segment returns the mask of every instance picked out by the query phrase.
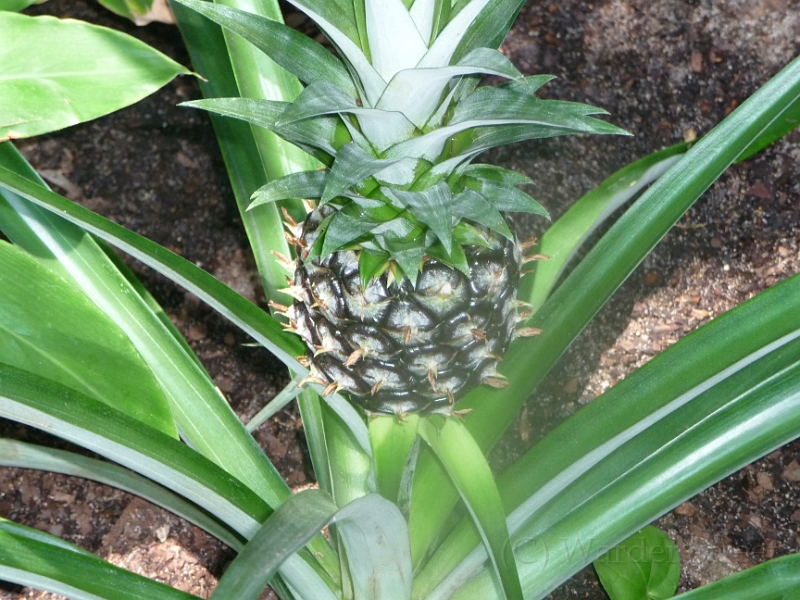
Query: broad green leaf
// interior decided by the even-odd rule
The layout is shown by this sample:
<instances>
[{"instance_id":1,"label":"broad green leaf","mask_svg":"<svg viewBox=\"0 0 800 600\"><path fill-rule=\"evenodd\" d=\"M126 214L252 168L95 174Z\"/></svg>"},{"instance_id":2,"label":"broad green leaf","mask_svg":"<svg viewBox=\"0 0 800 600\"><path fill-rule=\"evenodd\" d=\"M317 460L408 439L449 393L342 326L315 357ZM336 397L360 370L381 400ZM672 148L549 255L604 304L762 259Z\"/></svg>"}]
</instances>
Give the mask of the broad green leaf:
<instances>
[{"instance_id":1,"label":"broad green leaf","mask_svg":"<svg viewBox=\"0 0 800 600\"><path fill-rule=\"evenodd\" d=\"M372 444L378 490L383 497L393 502L397 502L403 477L406 470L411 449L416 439L419 416L415 414L404 415L402 420L395 416L378 416L369 422L370 439Z\"/></svg>"},{"instance_id":2,"label":"broad green leaf","mask_svg":"<svg viewBox=\"0 0 800 600\"><path fill-rule=\"evenodd\" d=\"M282 216L279 206L267 206L247 212L252 192L265 183L273 172L283 167L286 162L295 163L296 157L282 154L279 159L265 164L261 159L262 148L257 144L253 128L246 123L211 113L210 119L214 128L242 222L250 243L266 297L281 304L288 304L291 298L280 291L285 288L285 273L275 260L274 252L289 256L290 248L283 234ZM172 3L172 8L193 66L207 78L198 82L205 97L227 97L239 95L239 90L222 29L198 13L178 3ZM297 219L302 218L303 211L294 212L294 202L282 204ZM281 84L288 84L283 77Z\"/></svg>"},{"instance_id":3,"label":"broad green leaf","mask_svg":"<svg viewBox=\"0 0 800 600\"><path fill-rule=\"evenodd\" d=\"M328 171L300 171L269 182L254 192L252 198L252 203L248 206L248 210L262 204L273 202L289 198L318 198L322 195L328 175Z\"/></svg>"},{"instance_id":4,"label":"broad green leaf","mask_svg":"<svg viewBox=\"0 0 800 600\"><path fill-rule=\"evenodd\" d=\"M621 169L580 199L550 227L542 237L537 252L549 256L549 260L538 263L532 283L521 285L520 297L528 302L537 310L541 307L568 263L588 237L619 208L653 182L678 160L688 147L684 142L652 154Z\"/></svg>"},{"instance_id":5,"label":"broad green leaf","mask_svg":"<svg viewBox=\"0 0 800 600\"><path fill-rule=\"evenodd\" d=\"M160 22L170 24L174 24L175 20L165 0L98 0L101 5L118 15L122 16L131 20L137 25L141 26L146 25L152 22Z\"/></svg>"},{"instance_id":6,"label":"broad green leaf","mask_svg":"<svg viewBox=\"0 0 800 600\"><path fill-rule=\"evenodd\" d=\"M458 406L473 409L466 417L467 425L480 445L488 451L511 422L519 407L589 320L675 222L751 142L800 96L800 60L796 59L700 141L638 200L606 235L534 316L531 325L544 328L541 336L516 341L505 355L501 369L509 378L509 386L501 390L474 390ZM458 496L454 490L445 491L448 477L431 456L422 455L418 465L410 521L412 552L415 562L422 556L450 512Z\"/></svg>"},{"instance_id":7,"label":"broad green leaf","mask_svg":"<svg viewBox=\"0 0 800 600\"><path fill-rule=\"evenodd\" d=\"M402 0L365 0L365 21L372 64L384 80L388 82L401 70L415 67L428 49L426 44Z\"/></svg>"},{"instance_id":8,"label":"broad green leaf","mask_svg":"<svg viewBox=\"0 0 800 600\"><path fill-rule=\"evenodd\" d=\"M679 596L681 600L797 600L800 594L800 554L796 553L787 556L783 556L734 574L686 593Z\"/></svg>"},{"instance_id":9,"label":"broad green leaf","mask_svg":"<svg viewBox=\"0 0 800 600\"><path fill-rule=\"evenodd\" d=\"M325 258L333 252L354 241L374 228L376 224L375 222L364 218L356 206L351 204L345 210L335 212L331 218L325 231L323 245L320 254L321 258ZM347 210L355 207L355 211ZM358 214L352 215L348 213L354 212Z\"/></svg>"},{"instance_id":10,"label":"broad green leaf","mask_svg":"<svg viewBox=\"0 0 800 600\"><path fill-rule=\"evenodd\" d=\"M0 83L0 141L31 136L54 131L104 115L134 103L157 90L179 74L190 74L187 70L167 57L139 41L120 32L74 20L61 20L47 16L34 17L8 12L0 12L0 28L4 33L0 53L0 62L3 66Z\"/></svg>"},{"instance_id":11,"label":"broad green leaf","mask_svg":"<svg viewBox=\"0 0 800 600\"><path fill-rule=\"evenodd\" d=\"M386 158L417 156L432 161L444 151L451 156L465 155L470 156L492 147L530 139L538 139L578 133L630 135L614 125L586 115L604 111L584 105L539 99L506 90L501 94L499 88L492 88L493 92L489 94L475 94L460 105L449 124L422 136L399 143L386 152Z\"/></svg>"},{"instance_id":12,"label":"broad green leaf","mask_svg":"<svg viewBox=\"0 0 800 600\"><path fill-rule=\"evenodd\" d=\"M37 4L41 3L47 0L0 0L0 11L4 11L19 12L31 5Z\"/></svg>"},{"instance_id":13,"label":"broad green leaf","mask_svg":"<svg viewBox=\"0 0 800 600\"><path fill-rule=\"evenodd\" d=\"M327 81L353 96L357 93L346 69L324 46L291 28L268 18L232 8L196 0L176 0L197 11L232 32L243 37L304 83L308 84L318 81Z\"/></svg>"},{"instance_id":14,"label":"broad green leaf","mask_svg":"<svg viewBox=\"0 0 800 600\"><path fill-rule=\"evenodd\" d=\"M167 402L153 375L123 331L81 291L51 271L25 252L0 240L0 361L59 382L116 408L152 427L177 439L177 430Z\"/></svg>"},{"instance_id":15,"label":"broad green leaf","mask_svg":"<svg viewBox=\"0 0 800 600\"><path fill-rule=\"evenodd\" d=\"M419 434L432 449L443 466L465 504L479 533L502 591L502 597L511 600L522 600L522 591L506 523L506 514L492 473L480 448L460 420L452 418L427 417L421 420L418 427Z\"/></svg>"},{"instance_id":16,"label":"broad green leaf","mask_svg":"<svg viewBox=\"0 0 800 600\"><path fill-rule=\"evenodd\" d=\"M113 565L106 561L76 548L66 548L62 542L0 530L0 579L45 590L79 600L95 600L107 598L117 600L151 600L155 598L166 600L190 600L198 597Z\"/></svg>"},{"instance_id":17,"label":"broad green leaf","mask_svg":"<svg viewBox=\"0 0 800 600\"><path fill-rule=\"evenodd\" d=\"M356 598L376 600L410 600L413 580L406 522L399 510L393 503L376 494L370 494L352 502L337 512L333 521L346 553L351 578Z\"/></svg>"},{"instance_id":18,"label":"broad green leaf","mask_svg":"<svg viewBox=\"0 0 800 600\"><path fill-rule=\"evenodd\" d=\"M242 545L241 539L225 526L195 505L150 480L116 464L57 449L29 444L15 440L0 438L0 466L33 469L80 477L105 484L141 497L181 517L203 529L233 549L238 550Z\"/></svg>"},{"instance_id":19,"label":"broad green leaf","mask_svg":"<svg viewBox=\"0 0 800 600\"><path fill-rule=\"evenodd\" d=\"M493 165L485 164L470 164L465 167L463 171L463 175L479 179L501 183L512 186L524 185L536 183L532 179L521 173Z\"/></svg>"},{"instance_id":20,"label":"broad green leaf","mask_svg":"<svg viewBox=\"0 0 800 600\"><path fill-rule=\"evenodd\" d=\"M306 490L288 497L264 523L240 552L224 573L212 595L214 600L247 600L256 598L285 561L317 535L336 513L337 507L327 492L317 490Z\"/></svg>"},{"instance_id":21,"label":"broad green leaf","mask_svg":"<svg viewBox=\"0 0 800 600\"><path fill-rule=\"evenodd\" d=\"M633 535L598 558L593 563L604 589L612 600L666 600L674 596L680 579L680 560L676 546L665 533L656 527L648 526Z\"/></svg>"}]
</instances>

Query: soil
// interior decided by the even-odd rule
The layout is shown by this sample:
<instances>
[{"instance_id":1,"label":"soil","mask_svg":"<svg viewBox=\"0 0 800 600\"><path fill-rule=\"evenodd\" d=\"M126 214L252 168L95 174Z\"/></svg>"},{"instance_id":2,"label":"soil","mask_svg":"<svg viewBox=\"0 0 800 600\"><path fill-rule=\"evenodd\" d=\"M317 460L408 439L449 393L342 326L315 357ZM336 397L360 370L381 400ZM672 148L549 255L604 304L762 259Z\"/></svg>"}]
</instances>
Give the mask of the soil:
<instances>
[{"instance_id":1,"label":"soil","mask_svg":"<svg viewBox=\"0 0 800 600\"><path fill-rule=\"evenodd\" d=\"M610 111L612 121L634 133L633 138L563 138L517 145L491 153L488 160L526 173L538 183L532 192L556 217L581 195L628 162L670 144L704 134L800 52L800 0L598 0L593 3L565 0L558 3L532 2L525 6L503 48L525 74L546 72L558 76L540 96L592 103ZM630 278L575 343L533 397L493 458L498 465L688 332L800 269L800 183L800 133L795 132L749 161L731 168L694 206ZM207 116L175 105L200 96L194 80L184 76L135 106L87 124L17 144L30 161L60 193L168 247L206 269L250 299L263 305L258 279ZM129 569L207 598L232 554L201 531L133 496L76 478L16 469L0 469L0 515L60 536ZM656 521L677 544L683 562L681 592L774 557L800 551L800 444L793 442L722 481ZM197 300L140 264L128 261L186 337L242 419L248 419L287 383L281 364ZM296 407L290 406L256 431L256 438L292 487L313 484ZM189 63L176 31L165 24L138 28L84 1L53 0L28 11L75 17L128 31L185 64ZM589 568L551 595L552 600L606 597ZM40 433L7 422L2 434L64 447ZM0 598L55 598L52 594L4 585ZM521 218L517 228L529 235L541 229L542 224Z\"/></svg>"}]
</instances>

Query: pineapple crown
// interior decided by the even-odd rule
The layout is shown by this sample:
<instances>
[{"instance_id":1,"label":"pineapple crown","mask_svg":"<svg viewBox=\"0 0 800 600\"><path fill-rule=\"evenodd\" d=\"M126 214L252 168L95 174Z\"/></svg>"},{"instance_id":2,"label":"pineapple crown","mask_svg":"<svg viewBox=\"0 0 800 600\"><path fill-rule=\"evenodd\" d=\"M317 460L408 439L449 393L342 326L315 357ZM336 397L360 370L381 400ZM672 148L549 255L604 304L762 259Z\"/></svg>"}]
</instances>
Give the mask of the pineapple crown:
<instances>
[{"instance_id":1,"label":"pineapple crown","mask_svg":"<svg viewBox=\"0 0 800 600\"><path fill-rule=\"evenodd\" d=\"M293 198L315 199L335 209L318 227L319 234L306 259L323 257L342 249L360 249L360 269L363 282L390 269L395 277L407 277L414 283L424 258L432 257L468 274L464 244L489 245L483 232L490 230L511 238L503 212L528 212L548 216L545 208L516 186L533 182L524 175L499 167L471 163L476 156L489 148L524 140L579 133L624 134L623 130L591 116L606 112L584 104L535 98L533 94L553 77L547 75L523 76L498 49L523 2L518 0L288 0L314 20L336 49L338 57L317 42L280 23L242 11L195 0L179 0L250 41L307 86L293 103L236 98L199 101L190 104L265 127L319 159L324 169L299 172L270 182L254 193L252 206ZM509 80L502 85L477 87L481 77L489 74Z\"/></svg>"}]
</instances>

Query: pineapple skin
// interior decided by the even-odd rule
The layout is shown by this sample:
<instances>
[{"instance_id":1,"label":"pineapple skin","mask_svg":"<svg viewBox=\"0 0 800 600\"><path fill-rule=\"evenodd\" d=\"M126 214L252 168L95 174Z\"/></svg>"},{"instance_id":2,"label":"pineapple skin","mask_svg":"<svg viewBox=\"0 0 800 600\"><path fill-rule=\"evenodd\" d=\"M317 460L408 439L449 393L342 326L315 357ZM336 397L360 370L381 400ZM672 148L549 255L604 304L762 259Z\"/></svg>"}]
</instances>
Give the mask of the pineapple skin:
<instances>
[{"instance_id":1,"label":"pineapple skin","mask_svg":"<svg viewBox=\"0 0 800 600\"><path fill-rule=\"evenodd\" d=\"M453 414L452 404L481 383L503 388L506 382L495 367L514 337L519 320L516 299L520 275L521 253L514 240L486 231L491 247L464 246L471 273L469 279L458 270L430 258L424 261L415 285L406 278L391 281L389 272L371 279L364 289L359 272L359 250L337 251L323 259L307 259L305 248L312 248L325 213L323 206L311 212L303 225L293 287L298 293L290 313L293 329L307 342L312 378L327 386L327 391L344 391L352 402L372 414L434 413Z\"/></svg>"}]
</instances>

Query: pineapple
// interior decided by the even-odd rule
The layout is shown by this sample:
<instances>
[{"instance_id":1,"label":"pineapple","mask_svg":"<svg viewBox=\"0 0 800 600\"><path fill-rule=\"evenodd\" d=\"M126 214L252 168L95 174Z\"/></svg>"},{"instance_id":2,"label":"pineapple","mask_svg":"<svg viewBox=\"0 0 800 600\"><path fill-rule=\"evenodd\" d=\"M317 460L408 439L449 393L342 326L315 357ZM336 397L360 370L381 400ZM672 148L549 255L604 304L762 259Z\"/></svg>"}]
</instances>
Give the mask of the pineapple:
<instances>
[{"instance_id":1,"label":"pineapple","mask_svg":"<svg viewBox=\"0 0 800 600\"><path fill-rule=\"evenodd\" d=\"M254 194L253 205L299 197L313 200L306 220L299 224L286 214L291 240L297 250L289 290L295 300L291 307L277 307L307 343L311 380L323 384L326 392L341 391L369 413L402 414L414 412L452 414L454 402L479 384L506 385L496 365L514 337L538 332L521 326L527 306L516 300L522 262L538 256L525 257L508 221L510 213L525 212L548 216L543 207L517 186L532 183L526 176L494 166L472 162L487 149L512 142L577 133L625 133L614 126L591 116L605 112L583 104L539 99L532 95L552 78L545 75L523 76L497 48L521 4L521 0L367 0L289 0L316 22L337 51L337 55L287 27L254 15L191 0L182 1L255 43L307 86L294 103L233 99L202 101L194 104L266 127L317 157L325 168L293 174L269 183ZM485 74L505 79L503 84L478 87Z\"/></svg>"}]
</instances>

